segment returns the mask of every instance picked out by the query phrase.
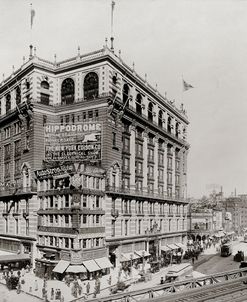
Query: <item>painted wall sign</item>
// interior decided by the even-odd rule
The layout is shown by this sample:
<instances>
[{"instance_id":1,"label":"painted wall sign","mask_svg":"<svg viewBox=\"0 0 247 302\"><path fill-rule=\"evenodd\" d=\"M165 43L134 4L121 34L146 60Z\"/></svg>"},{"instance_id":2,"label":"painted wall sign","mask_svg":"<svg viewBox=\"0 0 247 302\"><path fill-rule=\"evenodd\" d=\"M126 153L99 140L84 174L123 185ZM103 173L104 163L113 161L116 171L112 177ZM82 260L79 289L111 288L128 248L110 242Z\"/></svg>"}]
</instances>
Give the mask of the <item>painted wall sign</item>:
<instances>
[{"instance_id":1,"label":"painted wall sign","mask_svg":"<svg viewBox=\"0 0 247 302\"><path fill-rule=\"evenodd\" d=\"M45 159L48 161L91 161L89 162L97 161L101 159L101 133L102 127L101 123L97 122L84 122L86 123L64 125L56 124L49 124L44 127L45 145Z\"/></svg>"}]
</instances>

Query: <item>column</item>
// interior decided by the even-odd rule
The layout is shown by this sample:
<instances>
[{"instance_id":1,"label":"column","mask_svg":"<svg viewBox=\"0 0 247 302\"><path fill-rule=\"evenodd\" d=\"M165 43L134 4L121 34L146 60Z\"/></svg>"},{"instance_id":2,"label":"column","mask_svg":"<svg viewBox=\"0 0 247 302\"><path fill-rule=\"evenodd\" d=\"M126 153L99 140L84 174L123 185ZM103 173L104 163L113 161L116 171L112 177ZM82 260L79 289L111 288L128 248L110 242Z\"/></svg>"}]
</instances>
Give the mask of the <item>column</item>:
<instances>
[{"instance_id":1,"label":"column","mask_svg":"<svg viewBox=\"0 0 247 302\"><path fill-rule=\"evenodd\" d=\"M147 131L144 131L143 136L144 141L143 142L143 192L147 193L147 176L148 172L147 163L148 152L147 143L148 143L147 138L148 134Z\"/></svg>"},{"instance_id":2,"label":"column","mask_svg":"<svg viewBox=\"0 0 247 302\"><path fill-rule=\"evenodd\" d=\"M175 164L175 157L176 159L175 152L175 146L173 146L172 149L172 196L175 197L175 169L176 171L175 167L176 169Z\"/></svg>"},{"instance_id":3,"label":"column","mask_svg":"<svg viewBox=\"0 0 247 302\"><path fill-rule=\"evenodd\" d=\"M136 132L135 125L132 124L130 127L131 136L130 137L130 174L131 172L130 179L130 189L135 190L135 140Z\"/></svg>"},{"instance_id":4,"label":"column","mask_svg":"<svg viewBox=\"0 0 247 302\"><path fill-rule=\"evenodd\" d=\"M164 196L167 196L167 142L164 142L164 183L163 181L164 187Z\"/></svg>"},{"instance_id":5,"label":"column","mask_svg":"<svg viewBox=\"0 0 247 302\"><path fill-rule=\"evenodd\" d=\"M154 140L154 193L157 194L158 194L158 137L155 137Z\"/></svg>"}]
</instances>

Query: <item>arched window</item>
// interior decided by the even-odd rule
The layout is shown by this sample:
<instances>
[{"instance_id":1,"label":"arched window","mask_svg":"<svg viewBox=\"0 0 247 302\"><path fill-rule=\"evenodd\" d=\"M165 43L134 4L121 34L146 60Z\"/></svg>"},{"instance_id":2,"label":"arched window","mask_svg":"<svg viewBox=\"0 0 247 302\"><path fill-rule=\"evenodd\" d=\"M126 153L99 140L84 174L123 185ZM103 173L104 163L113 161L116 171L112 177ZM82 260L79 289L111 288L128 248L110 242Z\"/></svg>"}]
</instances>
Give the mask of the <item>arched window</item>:
<instances>
[{"instance_id":1,"label":"arched window","mask_svg":"<svg viewBox=\"0 0 247 302\"><path fill-rule=\"evenodd\" d=\"M123 97L122 95L123 99L123 104L126 104L126 107L128 107L129 103L128 104L129 92L129 88L128 84L124 84L123 87Z\"/></svg>"},{"instance_id":2,"label":"arched window","mask_svg":"<svg viewBox=\"0 0 247 302\"><path fill-rule=\"evenodd\" d=\"M90 72L85 76L84 83L84 98L87 99L93 99L98 97L99 86L99 82L98 75L94 72Z\"/></svg>"},{"instance_id":3,"label":"arched window","mask_svg":"<svg viewBox=\"0 0 247 302\"><path fill-rule=\"evenodd\" d=\"M11 95L9 94L7 94L6 99L6 113L8 113L10 111L11 107Z\"/></svg>"},{"instance_id":4,"label":"arched window","mask_svg":"<svg viewBox=\"0 0 247 302\"><path fill-rule=\"evenodd\" d=\"M20 104L21 102L21 91L20 86L17 86L15 90L16 94L16 105Z\"/></svg>"},{"instance_id":5,"label":"arched window","mask_svg":"<svg viewBox=\"0 0 247 302\"><path fill-rule=\"evenodd\" d=\"M136 101L136 112L141 115L142 115L142 96L139 94L137 94Z\"/></svg>"},{"instance_id":6,"label":"arched window","mask_svg":"<svg viewBox=\"0 0 247 302\"><path fill-rule=\"evenodd\" d=\"M153 106L152 102L149 102L148 109L148 120L152 122L153 122Z\"/></svg>"},{"instance_id":7,"label":"arched window","mask_svg":"<svg viewBox=\"0 0 247 302\"><path fill-rule=\"evenodd\" d=\"M158 126L161 127L163 126L163 114L162 110L159 110L158 119Z\"/></svg>"},{"instance_id":8,"label":"arched window","mask_svg":"<svg viewBox=\"0 0 247 302\"><path fill-rule=\"evenodd\" d=\"M171 117L169 116L167 120L167 130L170 134L171 132L171 128L172 130L171 123Z\"/></svg>"},{"instance_id":9,"label":"arched window","mask_svg":"<svg viewBox=\"0 0 247 302\"><path fill-rule=\"evenodd\" d=\"M61 103L64 104L72 104L74 101L75 89L74 80L70 78L66 78L62 83L61 90Z\"/></svg>"},{"instance_id":10,"label":"arched window","mask_svg":"<svg viewBox=\"0 0 247 302\"><path fill-rule=\"evenodd\" d=\"M40 99L42 104L49 105L49 99L50 95L49 90L49 83L46 81L42 81L41 84L41 99Z\"/></svg>"}]
</instances>

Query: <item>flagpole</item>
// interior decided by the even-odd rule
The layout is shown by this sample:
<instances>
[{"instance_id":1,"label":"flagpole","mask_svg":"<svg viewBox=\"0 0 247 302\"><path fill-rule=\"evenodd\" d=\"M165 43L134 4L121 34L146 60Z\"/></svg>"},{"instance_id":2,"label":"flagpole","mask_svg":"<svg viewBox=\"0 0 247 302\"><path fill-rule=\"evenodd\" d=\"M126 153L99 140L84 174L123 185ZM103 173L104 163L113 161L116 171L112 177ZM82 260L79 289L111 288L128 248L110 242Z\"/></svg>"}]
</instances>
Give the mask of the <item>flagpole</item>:
<instances>
[{"instance_id":1,"label":"flagpole","mask_svg":"<svg viewBox=\"0 0 247 302\"><path fill-rule=\"evenodd\" d=\"M110 37L111 43L111 50L114 51L113 40L114 42L113 31L113 13L115 5L115 1L113 0L112 0L111 9L111 39Z\"/></svg>"}]
</instances>

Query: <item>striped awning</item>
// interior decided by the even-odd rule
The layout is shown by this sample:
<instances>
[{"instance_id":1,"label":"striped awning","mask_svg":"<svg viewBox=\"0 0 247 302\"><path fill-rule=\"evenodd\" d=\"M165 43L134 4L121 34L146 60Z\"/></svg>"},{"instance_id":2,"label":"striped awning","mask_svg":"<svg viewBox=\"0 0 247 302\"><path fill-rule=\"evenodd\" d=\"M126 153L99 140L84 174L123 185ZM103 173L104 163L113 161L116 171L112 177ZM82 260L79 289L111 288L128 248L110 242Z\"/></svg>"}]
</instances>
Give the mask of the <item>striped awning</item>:
<instances>
[{"instance_id":1,"label":"striped awning","mask_svg":"<svg viewBox=\"0 0 247 302\"><path fill-rule=\"evenodd\" d=\"M57 264L53 270L53 272L60 273L60 274L64 273L64 272L68 267L70 264L70 262L68 262L70 261L60 260Z\"/></svg>"},{"instance_id":2,"label":"striped awning","mask_svg":"<svg viewBox=\"0 0 247 302\"><path fill-rule=\"evenodd\" d=\"M82 265L71 265L67 268L66 272L69 273L85 273L87 272L86 268Z\"/></svg>"},{"instance_id":3,"label":"striped awning","mask_svg":"<svg viewBox=\"0 0 247 302\"><path fill-rule=\"evenodd\" d=\"M136 254L140 257L146 257L150 256L150 253L144 250L139 250L141 251L135 251Z\"/></svg>"},{"instance_id":4,"label":"striped awning","mask_svg":"<svg viewBox=\"0 0 247 302\"><path fill-rule=\"evenodd\" d=\"M168 246L164 245L166 246L161 246L160 249L161 251L166 252L170 251L171 250Z\"/></svg>"},{"instance_id":5,"label":"striped awning","mask_svg":"<svg viewBox=\"0 0 247 302\"><path fill-rule=\"evenodd\" d=\"M172 244L167 244L167 245L171 250L175 250L178 249L178 246L174 245L176 244L170 243Z\"/></svg>"},{"instance_id":6,"label":"striped awning","mask_svg":"<svg viewBox=\"0 0 247 302\"><path fill-rule=\"evenodd\" d=\"M107 257L101 257L103 258L94 259L94 260L101 269L104 269L109 268L113 266Z\"/></svg>"},{"instance_id":7,"label":"striped awning","mask_svg":"<svg viewBox=\"0 0 247 302\"><path fill-rule=\"evenodd\" d=\"M176 243L175 245L176 245L180 248L184 250L187 250L187 248L184 244L180 243Z\"/></svg>"},{"instance_id":8,"label":"striped awning","mask_svg":"<svg viewBox=\"0 0 247 302\"><path fill-rule=\"evenodd\" d=\"M86 260L88 261L83 261L83 264L89 272L99 271L101 269L94 260Z\"/></svg>"}]
</instances>

